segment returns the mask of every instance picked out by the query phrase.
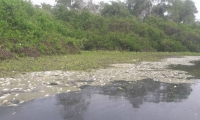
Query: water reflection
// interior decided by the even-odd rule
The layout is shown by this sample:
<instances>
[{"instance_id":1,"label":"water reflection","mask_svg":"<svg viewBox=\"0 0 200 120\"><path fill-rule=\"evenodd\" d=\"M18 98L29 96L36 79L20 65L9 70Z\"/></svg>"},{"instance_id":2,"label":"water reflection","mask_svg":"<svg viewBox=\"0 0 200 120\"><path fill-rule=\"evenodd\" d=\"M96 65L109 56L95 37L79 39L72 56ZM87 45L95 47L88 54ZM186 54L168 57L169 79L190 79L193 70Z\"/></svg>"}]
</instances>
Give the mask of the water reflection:
<instances>
[{"instance_id":1,"label":"water reflection","mask_svg":"<svg viewBox=\"0 0 200 120\"><path fill-rule=\"evenodd\" d=\"M200 71L200 61L194 61L190 63L196 64L194 65L188 65L190 66L186 65L170 65L170 68L177 70L185 71L189 73L188 74L195 76L195 78L200 79L200 73L199 75Z\"/></svg>"},{"instance_id":2,"label":"water reflection","mask_svg":"<svg viewBox=\"0 0 200 120\"><path fill-rule=\"evenodd\" d=\"M57 98L58 105L62 105L61 114L61 116L65 119L70 118L85 111L90 103L91 93L75 92L70 92L72 93L63 94L65 93L57 95L56 100Z\"/></svg>"},{"instance_id":3,"label":"water reflection","mask_svg":"<svg viewBox=\"0 0 200 120\"><path fill-rule=\"evenodd\" d=\"M106 96L108 97L110 101L115 101L123 99L124 100L129 101L133 108L138 108L145 103L150 102L154 103L167 102L181 102L186 99L187 99L190 94L192 91L191 84L176 84L162 83L157 81L149 80L144 80L136 82L132 82L118 81L113 82L108 85L104 86L94 86L96 87L90 86L84 86L82 87L82 91L80 92L72 93L74 92L68 93L58 94L56 97L58 105L63 106L61 110L61 115L62 115L64 119L69 118L76 116L82 117L83 113L87 110L91 102L93 102L93 97L96 95L101 95L105 97ZM92 104L96 107L101 107L101 104L98 104L98 102L96 102ZM94 100L98 101L98 98ZM78 119L83 119L81 118L75 118ZM99 100L103 100L105 99L101 99Z\"/></svg>"},{"instance_id":4,"label":"water reflection","mask_svg":"<svg viewBox=\"0 0 200 120\"><path fill-rule=\"evenodd\" d=\"M132 120L134 117L134 120L167 120L171 119L178 120L199 120L200 110L199 112L200 105L199 101L200 97L199 90L200 92L200 84L195 85L189 84L175 84L165 83L153 81L149 79L136 82L131 82L119 81L113 82L108 85L104 86L82 86L80 92L73 92L60 94L46 98L42 99L37 99L22 104L16 107L0 107L0 120Z\"/></svg>"}]
</instances>

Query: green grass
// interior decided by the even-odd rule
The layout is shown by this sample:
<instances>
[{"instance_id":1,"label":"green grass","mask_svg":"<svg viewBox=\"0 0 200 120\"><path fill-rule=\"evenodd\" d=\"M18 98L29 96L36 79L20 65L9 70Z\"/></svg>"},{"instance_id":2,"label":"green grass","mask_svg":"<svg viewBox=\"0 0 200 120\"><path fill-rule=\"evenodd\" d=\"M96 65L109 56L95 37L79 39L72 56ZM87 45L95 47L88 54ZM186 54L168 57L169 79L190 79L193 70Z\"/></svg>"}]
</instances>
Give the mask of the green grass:
<instances>
[{"instance_id":1,"label":"green grass","mask_svg":"<svg viewBox=\"0 0 200 120\"><path fill-rule=\"evenodd\" d=\"M200 55L200 53L179 53L159 52L128 52L108 51L84 51L80 53L82 54L69 55L57 56L44 56L36 58L26 57L15 59L3 61L0 61L0 77L11 76L18 73L24 72L39 71L60 70L72 70L89 71L92 69L104 68L109 67L110 64L119 63L137 63L141 61L157 61L163 58L169 57L180 56L188 56L192 55L193 56ZM133 61L136 60L138 61Z\"/></svg>"}]
</instances>

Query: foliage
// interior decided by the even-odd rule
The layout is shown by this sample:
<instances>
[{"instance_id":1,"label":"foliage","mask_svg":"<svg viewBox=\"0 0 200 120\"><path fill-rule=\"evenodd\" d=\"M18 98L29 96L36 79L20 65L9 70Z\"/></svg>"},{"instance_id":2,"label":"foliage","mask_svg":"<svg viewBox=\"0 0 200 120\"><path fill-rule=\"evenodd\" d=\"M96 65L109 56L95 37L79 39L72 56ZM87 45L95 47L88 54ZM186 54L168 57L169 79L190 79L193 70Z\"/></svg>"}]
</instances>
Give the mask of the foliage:
<instances>
[{"instance_id":1,"label":"foliage","mask_svg":"<svg viewBox=\"0 0 200 120\"><path fill-rule=\"evenodd\" d=\"M176 22L191 23L195 21L195 13L197 13L198 12L196 7L195 6L194 2L191 0L173 0L172 2L171 0L171 5L169 5L169 11L168 9L169 15L168 13L169 18L170 18Z\"/></svg>"},{"instance_id":2,"label":"foliage","mask_svg":"<svg viewBox=\"0 0 200 120\"><path fill-rule=\"evenodd\" d=\"M122 2L118 2L112 1L111 4L106 3L104 4L103 5L103 9L99 12L101 12L101 15L106 16L113 16L126 17L130 16L125 4Z\"/></svg>"},{"instance_id":3,"label":"foliage","mask_svg":"<svg viewBox=\"0 0 200 120\"><path fill-rule=\"evenodd\" d=\"M43 71L58 70L74 70L89 71L92 69L98 69L105 68L109 67L110 64L123 63L136 63L136 64L142 61L157 61L163 58L169 57L172 56L186 56L184 55L190 56L199 55L199 53L193 53L181 52L177 53L159 52L129 52L109 51L83 51L82 54L76 54L71 55L71 54L59 56L55 55L51 56L43 56L38 58L26 57L15 59L8 60L0 62L0 77L10 76L23 72Z\"/></svg>"},{"instance_id":4,"label":"foliage","mask_svg":"<svg viewBox=\"0 0 200 120\"><path fill-rule=\"evenodd\" d=\"M31 3L30 1L16 0L15 1L11 0L1 0L0 3L0 39L1 49L5 49L20 56L35 56L35 54L36 50L39 54L37 55L44 54L57 54L74 53L79 52L78 44L78 40L73 38L69 36L70 30L67 25L55 19L53 15L46 11L40 9L36 9ZM31 55L31 51L32 53L34 55Z\"/></svg>"},{"instance_id":5,"label":"foliage","mask_svg":"<svg viewBox=\"0 0 200 120\"><path fill-rule=\"evenodd\" d=\"M160 52L167 51L172 52L185 51L200 52L200 26L199 21L194 22L194 14L197 12L194 3L190 0L128 0L125 2L115 2L95 4L90 0L87 5L81 0L75 0L72 4L72 0L57 0L57 4L54 6L44 3L40 6L34 5L29 1L19 0L0 0L0 50L18 56L30 56L35 57L41 55L54 55L72 53L79 53L80 49L85 50L108 50L131 51L146 51L144 52L156 51ZM6 58L6 54L0 53L0 58Z\"/></svg>"}]
</instances>

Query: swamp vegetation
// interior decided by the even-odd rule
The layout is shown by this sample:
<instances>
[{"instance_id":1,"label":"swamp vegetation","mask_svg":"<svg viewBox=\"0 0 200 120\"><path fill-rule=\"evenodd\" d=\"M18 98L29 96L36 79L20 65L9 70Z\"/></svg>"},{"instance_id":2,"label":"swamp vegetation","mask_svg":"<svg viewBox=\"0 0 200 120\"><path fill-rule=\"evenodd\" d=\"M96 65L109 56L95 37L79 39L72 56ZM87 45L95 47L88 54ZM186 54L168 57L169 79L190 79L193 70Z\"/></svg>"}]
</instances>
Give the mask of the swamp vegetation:
<instances>
[{"instance_id":1,"label":"swamp vegetation","mask_svg":"<svg viewBox=\"0 0 200 120\"><path fill-rule=\"evenodd\" d=\"M167 3L159 0L155 2L154 0L128 0L124 2L113 2L107 3L101 2L97 5L91 1L87 3L81 0L76 0L73 2L70 0L57 0L54 6L44 3L40 5L34 5L31 1L17 0L0 0L0 76L5 76L18 73L17 72L41 71L52 70L86 70L98 68L104 68L113 63L128 63L146 60L156 60L165 56L194 55L198 55L198 53L188 53L191 52L200 52L200 25L198 20L195 20L195 14L197 10L193 1L189 0L181 0L173 1L167 0ZM183 53L167 53L169 52L185 52ZM132 51L129 53L125 51Z\"/></svg>"},{"instance_id":2,"label":"swamp vegetation","mask_svg":"<svg viewBox=\"0 0 200 120\"><path fill-rule=\"evenodd\" d=\"M80 53L81 50L111 50L126 51L149 52L166 52L164 51L173 52L181 52L185 51L196 52L200 52L200 25L198 20L195 20L195 13L198 12L193 1L189 0L178 0L174 1L168 0L166 2L158 0L128 0L124 2L113 2L107 3L101 2L97 5L91 1L87 3L82 0L76 0L72 2L71 0L57 0L54 6L44 3L40 5L33 5L31 1L17 0L0 0L0 60L26 56L35 57L43 55L55 55Z\"/></svg>"},{"instance_id":3,"label":"swamp vegetation","mask_svg":"<svg viewBox=\"0 0 200 120\"><path fill-rule=\"evenodd\" d=\"M94 69L97 69L106 68L110 66L110 64L125 63L136 63L136 64L142 61L158 61L162 59L163 58L178 56L199 56L200 54L199 53L183 52L129 52L109 51L82 51L81 54L56 55L50 56L44 56L36 58L30 57L20 57L17 59L5 60L0 62L0 77L14 75L18 73L24 72L39 71L60 70L71 70L86 71L90 71Z\"/></svg>"},{"instance_id":4,"label":"swamp vegetation","mask_svg":"<svg viewBox=\"0 0 200 120\"><path fill-rule=\"evenodd\" d=\"M192 0L138 0L114 1L107 3L101 2L97 4L91 0L87 1L81 0L57 0L54 6L44 3L40 5L35 5L29 0L0 0L0 119L5 120L40 119L44 120L55 119L62 120L67 119L72 120L85 119L89 120L108 119L124 120L131 119L142 120L153 119L157 120L182 119L186 119L199 120L200 111L198 99L200 99L199 88L200 47L200 21L195 19L195 14L198 12Z\"/></svg>"}]
</instances>

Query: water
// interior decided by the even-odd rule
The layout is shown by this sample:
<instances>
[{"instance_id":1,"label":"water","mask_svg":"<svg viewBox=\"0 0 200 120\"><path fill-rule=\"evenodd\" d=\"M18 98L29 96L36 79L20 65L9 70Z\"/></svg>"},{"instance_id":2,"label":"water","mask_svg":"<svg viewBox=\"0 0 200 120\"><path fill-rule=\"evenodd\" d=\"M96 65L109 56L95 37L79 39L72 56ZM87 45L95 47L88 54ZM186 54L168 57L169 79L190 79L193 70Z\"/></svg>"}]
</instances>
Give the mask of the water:
<instances>
[{"instance_id":1,"label":"water","mask_svg":"<svg viewBox=\"0 0 200 120\"><path fill-rule=\"evenodd\" d=\"M187 71L188 73L189 74L195 76L195 78L200 79L200 61L194 61L190 63L196 64L194 65L190 66L184 65L171 65L170 68L178 70Z\"/></svg>"},{"instance_id":2,"label":"water","mask_svg":"<svg viewBox=\"0 0 200 120\"><path fill-rule=\"evenodd\" d=\"M194 75L198 82L194 83L168 83L160 82L163 80L155 81L151 79L147 79L136 81L114 81L104 86L90 86L86 85L81 87L81 91L77 92L73 92L58 94L47 98L39 99L35 99L31 101L23 103L18 106L14 107L2 106L0 108L0 120L200 120L200 93L199 95L200 88L199 74L200 66L199 62L195 62L196 66L185 66L181 65L175 66L171 66L171 68L181 70L188 71L188 74Z\"/></svg>"},{"instance_id":3,"label":"water","mask_svg":"<svg viewBox=\"0 0 200 120\"><path fill-rule=\"evenodd\" d=\"M100 87L100 86L93 87L89 86L83 86L81 92L76 92L64 93L53 96L43 99L37 99L27 102L16 107L0 107L0 120L199 120L200 116L200 102L199 104L200 96L199 92L200 90L200 83L192 84L175 84L165 83L154 81L149 79L136 82L131 82L117 81L110 83L110 85Z\"/></svg>"}]
</instances>

